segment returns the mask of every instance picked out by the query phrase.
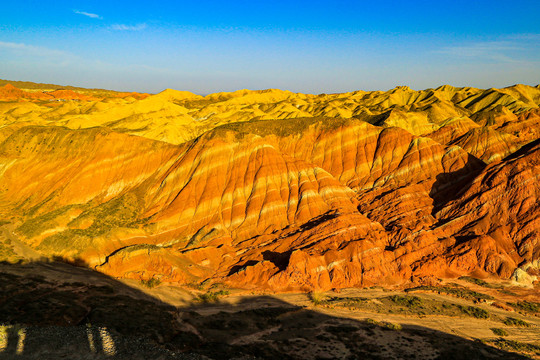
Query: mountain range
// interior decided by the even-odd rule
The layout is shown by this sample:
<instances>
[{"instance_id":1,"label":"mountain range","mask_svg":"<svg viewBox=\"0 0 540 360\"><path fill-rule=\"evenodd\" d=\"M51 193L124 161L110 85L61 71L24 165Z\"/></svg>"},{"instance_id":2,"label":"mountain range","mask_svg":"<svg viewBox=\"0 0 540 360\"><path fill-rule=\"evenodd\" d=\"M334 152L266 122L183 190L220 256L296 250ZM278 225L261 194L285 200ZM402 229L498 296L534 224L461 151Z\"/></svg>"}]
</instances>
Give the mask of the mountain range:
<instances>
[{"instance_id":1,"label":"mountain range","mask_svg":"<svg viewBox=\"0 0 540 360\"><path fill-rule=\"evenodd\" d=\"M113 277L188 286L217 283L237 288L279 291L308 291L407 283L430 284L438 279L469 275L510 279L525 284L533 284L540 272L540 86L517 85L501 89L444 86L418 91L402 86L386 91L312 95L272 89L259 91L244 90L200 96L189 92L168 89L155 95L23 83L7 82L0 89L0 221L10 226L25 252L85 265Z\"/></svg>"}]
</instances>

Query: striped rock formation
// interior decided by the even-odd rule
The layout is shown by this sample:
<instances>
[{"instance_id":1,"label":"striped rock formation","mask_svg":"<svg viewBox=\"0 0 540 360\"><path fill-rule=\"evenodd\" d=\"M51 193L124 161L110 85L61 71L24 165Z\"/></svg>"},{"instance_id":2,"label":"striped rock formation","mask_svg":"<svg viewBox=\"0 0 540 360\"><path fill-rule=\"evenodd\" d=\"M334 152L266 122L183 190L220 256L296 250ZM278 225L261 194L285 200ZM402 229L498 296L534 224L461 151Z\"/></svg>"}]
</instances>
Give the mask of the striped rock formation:
<instances>
[{"instance_id":1,"label":"striped rock formation","mask_svg":"<svg viewBox=\"0 0 540 360\"><path fill-rule=\"evenodd\" d=\"M419 91L401 87L385 92L307 95L275 90L211 94L205 97L172 89L149 97L96 90L69 89L79 98L64 93L66 102L53 103L6 85L4 99L0 98L0 219L11 224L22 241L43 255L80 263L116 277L146 280L153 278L175 285L222 283L235 287L280 291L323 289L403 283L431 276L450 277L472 273L509 278L540 259L538 206L540 89L521 85L503 89L454 88L449 86Z\"/></svg>"}]
</instances>

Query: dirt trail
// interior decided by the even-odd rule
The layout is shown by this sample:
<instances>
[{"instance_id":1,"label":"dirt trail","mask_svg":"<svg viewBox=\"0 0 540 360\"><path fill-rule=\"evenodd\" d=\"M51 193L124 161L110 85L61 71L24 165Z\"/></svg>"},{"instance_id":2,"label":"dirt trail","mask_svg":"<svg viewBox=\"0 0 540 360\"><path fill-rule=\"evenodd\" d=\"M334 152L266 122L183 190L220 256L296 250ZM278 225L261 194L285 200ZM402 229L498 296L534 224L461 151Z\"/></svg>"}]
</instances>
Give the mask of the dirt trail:
<instances>
[{"instance_id":1,"label":"dirt trail","mask_svg":"<svg viewBox=\"0 0 540 360\"><path fill-rule=\"evenodd\" d=\"M28 260L35 261L43 260L44 256L21 241L19 239L14 233L14 226L11 224L0 226L0 238L3 241L10 240L12 246L15 253L23 258Z\"/></svg>"}]
</instances>

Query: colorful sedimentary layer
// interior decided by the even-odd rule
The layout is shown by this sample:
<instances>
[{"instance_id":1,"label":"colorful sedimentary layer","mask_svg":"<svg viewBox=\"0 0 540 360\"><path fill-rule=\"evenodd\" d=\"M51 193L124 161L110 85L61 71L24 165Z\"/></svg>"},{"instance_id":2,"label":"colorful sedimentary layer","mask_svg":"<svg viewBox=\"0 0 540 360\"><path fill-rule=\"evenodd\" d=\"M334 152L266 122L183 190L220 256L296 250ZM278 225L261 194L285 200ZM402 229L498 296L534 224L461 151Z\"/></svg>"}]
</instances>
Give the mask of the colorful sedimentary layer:
<instances>
[{"instance_id":1,"label":"colorful sedimentary layer","mask_svg":"<svg viewBox=\"0 0 540 360\"><path fill-rule=\"evenodd\" d=\"M536 266L540 258L539 181L540 88L518 85L503 89L456 88L447 86L417 92L402 86L389 91L307 95L278 90L252 91L246 90L202 96L170 89L156 95L127 94L96 90L26 90L7 85L0 90L0 219L13 224L20 239L44 255L81 263L118 278L156 279L179 286L218 282L234 287L268 289L276 291L322 289L429 281L431 277L449 277L473 273L509 278Z\"/></svg>"}]
</instances>

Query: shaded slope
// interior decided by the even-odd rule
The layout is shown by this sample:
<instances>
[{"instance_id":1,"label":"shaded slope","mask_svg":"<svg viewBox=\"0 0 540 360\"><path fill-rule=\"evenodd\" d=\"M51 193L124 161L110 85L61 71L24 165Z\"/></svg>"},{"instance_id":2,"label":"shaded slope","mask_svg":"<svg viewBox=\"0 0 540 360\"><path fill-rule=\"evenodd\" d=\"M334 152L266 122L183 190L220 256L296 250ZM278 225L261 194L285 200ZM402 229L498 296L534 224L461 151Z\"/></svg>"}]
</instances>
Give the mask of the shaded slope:
<instances>
[{"instance_id":1,"label":"shaded slope","mask_svg":"<svg viewBox=\"0 0 540 360\"><path fill-rule=\"evenodd\" d=\"M540 171L540 144L538 140L529 145L525 151L518 153L502 162L493 164L487 168L475 179L470 188L458 199L449 204L436 215L444 224L441 228L468 239L454 250L451 262L457 267L463 266L471 267L480 266L491 272L498 273L505 277L509 277L517 266L536 261L540 256L540 246L539 240L540 223L538 218L540 189L539 183Z\"/></svg>"},{"instance_id":2,"label":"shaded slope","mask_svg":"<svg viewBox=\"0 0 540 360\"><path fill-rule=\"evenodd\" d=\"M522 355L498 349L485 343L450 334L447 326L432 328L404 323L399 331L390 328L394 324L354 317L349 313L337 310L338 316L323 308L312 309L271 296L248 296L231 301L173 306L156 298L160 292L155 293L134 284L127 284L89 270L54 262L19 265L0 263L0 314L2 341L0 349L0 359L37 359L109 359L228 359L241 357L256 359L274 359L363 358L437 356L459 359L481 358L498 359L525 359ZM486 328L486 320L457 319L451 320L473 322Z\"/></svg>"}]
</instances>

